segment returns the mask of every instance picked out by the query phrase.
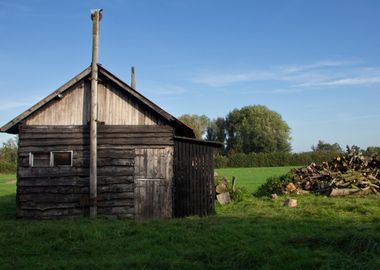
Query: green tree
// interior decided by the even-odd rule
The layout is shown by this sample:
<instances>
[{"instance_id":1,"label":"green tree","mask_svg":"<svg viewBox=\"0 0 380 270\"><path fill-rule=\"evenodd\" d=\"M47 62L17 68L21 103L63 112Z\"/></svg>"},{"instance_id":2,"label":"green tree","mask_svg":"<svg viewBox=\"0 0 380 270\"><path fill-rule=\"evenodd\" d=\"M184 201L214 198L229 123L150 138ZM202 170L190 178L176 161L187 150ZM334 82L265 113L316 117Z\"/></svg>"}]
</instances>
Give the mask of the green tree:
<instances>
[{"instance_id":1,"label":"green tree","mask_svg":"<svg viewBox=\"0 0 380 270\"><path fill-rule=\"evenodd\" d=\"M282 119L281 115L276 112L269 110L266 106L258 105L253 105L251 106L247 106L240 109L236 109L229 113L226 118L227 144L227 150L230 154L242 152L247 153L254 152L258 153L263 152L290 152L291 148L290 141L290 129L286 122Z\"/></svg>"},{"instance_id":2,"label":"green tree","mask_svg":"<svg viewBox=\"0 0 380 270\"><path fill-rule=\"evenodd\" d=\"M206 140L214 141L218 141L224 143L225 143L226 139L225 120L222 116L212 120L207 128L206 136ZM225 147L222 147L218 149L218 153L221 154L225 154Z\"/></svg>"},{"instance_id":3,"label":"green tree","mask_svg":"<svg viewBox=\"0 0 380 270\"><path fill-rule=\"evenodd\" d=\"M371 146L367 147L367 148L365 152L365 154L370 156L376 154L380 154L380 147L374 146Z\"/></svg>"},{"instance_id":4,"label":"green tree","mask_svg":"<svg viewBox=\"0 0 380 270\"><path fill-rule=\"evenodd\" d=\"M8 141L4 142L1 148L0 149L0 172L3 173L12 173L16 172L17 162L17 140L15 139L9 139Z\"/></svg>"},{"instance_id":5,"label":"green tree","mask_svg":"<svg viewBox=\"0 0 380 270\"><path fill-rule=\"evenodd\" d=\"M17 140L15 139L10 139L3 143L1 150L0 148L0 159L6 162L17 164Z\"/></svg>"},{"instance_id":6,"label":"green tree","mask_svg":"<svg viewBox=\"0 0 380 270\"><path fill-rule=\"evenodd\" d=\"M210 122L208 128L207 126L206 138L207 140L214 141L218 141L224 143L226 138L225 125L225 119L221 117L219 117L211 121Z\"/></svg>"},{"instance_id":7,"label":"green tree","mask_svg":"<svg viewBox=\"0 0 380 270\"><path fill-rule=\"evenodd\" d=\"M205 115L199 115L191 114L193 115L185 114L181 116L180 115L179 120L183 122L189 126L193 129L197 139L202 139L207 130L208 125L209 127L210 119Z\"/></svg>"},{"instance_id":8,"label":"green tree","mask_svg":"<svg viewBox=\"0 0 380 270\"><path fill-rule=\"evenodd\" d=\"M334 152L339 153L343 152L343 151L341 147L338 143L334 143L334 144L327 143L321 140L319 140L317 145L315 147L314 145L311 147L312 151L317 152L323 152L330 153Z\"/></svg>"}]
</instances>

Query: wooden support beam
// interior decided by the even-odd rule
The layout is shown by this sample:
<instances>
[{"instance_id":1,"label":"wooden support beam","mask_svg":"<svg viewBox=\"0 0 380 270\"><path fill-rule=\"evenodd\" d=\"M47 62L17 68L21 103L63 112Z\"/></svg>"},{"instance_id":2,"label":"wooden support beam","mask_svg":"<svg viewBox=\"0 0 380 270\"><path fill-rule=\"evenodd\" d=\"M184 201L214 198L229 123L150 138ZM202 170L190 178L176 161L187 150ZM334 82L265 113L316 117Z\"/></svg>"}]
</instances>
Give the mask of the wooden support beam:
<instances>
[{"instance_id":1,"label":"wooden support beam","mask_svg":"<svg viewBox=\"0 0 380 270\"><path fill-rule=\"evenodd\" d=\"M92 34L93 47L92 50L91 78L91 101L90 124L90 181L89 185L90 189L90 201L92 202L90 206L90 218L96 218L97 214L97 121L98 105L97 101L98 75L98 52L99 30L99 24L101 17L101 9L97 9L92 11L91 18L93 23Z\"/></svg>"}]
</instances>

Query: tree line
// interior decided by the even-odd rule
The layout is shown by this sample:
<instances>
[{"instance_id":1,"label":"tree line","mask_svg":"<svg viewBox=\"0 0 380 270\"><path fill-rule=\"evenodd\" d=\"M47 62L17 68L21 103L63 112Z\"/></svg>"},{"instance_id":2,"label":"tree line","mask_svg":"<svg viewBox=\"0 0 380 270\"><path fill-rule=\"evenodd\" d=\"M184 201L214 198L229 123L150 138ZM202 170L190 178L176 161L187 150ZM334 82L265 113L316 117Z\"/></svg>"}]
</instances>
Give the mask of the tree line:
<instances>
[{"instance_id":1,"label":"tree line","mask_svg":"<svg viewBox=\"0 0 380 270\"><path fill-rule=\"evenodd\" d=\"M219 117L211 120L206 115L186 114L179 117L180 120L192 127L198 139L203 139L222 142L225 146L218 153L215 158L215 167L246 167L281 166L301 166L309 164L313 161L317 163L328 160L344 152L341 146L337 143L330 144L321 140L315 145L311 146L311 151L300 153L291 153L291 145L290 128L278 113L268 109L266 106L258 105L253 105L233 110L224 117ZM16 172L17 164L17 139L10 139L3 143L0 149L0 173L12 173ZM380 153L380 147L372 146L364 150L360 149L366 155L371 155L376 153Z\"/></svg>"},{"instance_id":2,"label":"tree line","mask_svg":"<svg viewBox=\"0 0 380 270\"><path fill-rule=\"evenodd\" d=\"M203 139L222 142L225 144L225 148L221 150L221 154L230 155L238 153L249 153L253 152L257 153L282 152L286 153L291 151L290 136L290 128L286 122L282 119L281 115L261 105L255 105L233 110L225 117L219 117L213 120L204 115L182 115L179 119L194 129L195 134L198 139Z\"/></svg>"},{"instance_id":3,"label":"tree line","mask_svg":"<svg viewBox=\"0 0 380 270\"><path fill-rule=\"evenodd\" d=\"M178 118L193 128L197 138L214 141L218 141L224 143L225 147L219 150L218 154L215 158L215 167L256 167L279 166L301 166L309 164L313 162L318 163L329 160L344 152L341 146L337 143L330 144L321 140L315 145L311 146L311 151L299 153L291 153L291 146L290 127L282 118L280 114L269 109L265 106L259 105L253 105L233 110L224 117L219 117L211 120L205 115L185 114ZM380 153L380 147L368 147L366 150L360 149L366 155L371 155L376 153Z\"/></svg>"}]
</instances>

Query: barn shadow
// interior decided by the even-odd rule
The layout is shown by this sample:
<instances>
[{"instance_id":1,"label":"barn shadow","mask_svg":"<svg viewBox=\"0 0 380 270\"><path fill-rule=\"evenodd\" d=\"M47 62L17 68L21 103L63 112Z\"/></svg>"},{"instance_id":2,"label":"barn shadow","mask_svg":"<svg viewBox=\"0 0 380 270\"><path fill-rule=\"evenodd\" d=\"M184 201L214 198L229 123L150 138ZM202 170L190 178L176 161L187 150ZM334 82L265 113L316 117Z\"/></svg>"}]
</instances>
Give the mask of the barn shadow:
<instances>
[{"instance_id":1,"label":"barn shadow","mask_svg":"<svg viewBox=\"0 0 380 270\"><path fill-rule=\"evenodd\" d=\"M274 216L252 213L246 216L236 216L225 214L206 217L195 217L139 221L127 219L119 220L109 220L101 218L95 221L87 219L51 221L21 221L16 219L16 201L15 194L0 196L0 221L11 224L12 230L3 230L3 244L17 250L16 244L9 240L23 230L27 230L30 236L17 242L32 247L39 242L45 242L49 253L49 259L42 254L38 255L38 260L53 260L62 255L63 250L50 248L57 248L57 241L64 241L66 234L72 238L64 249L75 250L91 242L91 251L103 258L103 262L111 261L116 264L120 256L124 267L151 269L173 269L173 261L188 269L224 269L318 269L322 268L335 269L347 266L351 269L376 269L380 252L380 224L379 219L369 222L351 222L346 219L331 219L301 215L291 218L279 215ZM81 260L68 262L55 260L55 267L74 268L80 266ZM140 249L144 250L145 257L141 257ZM32 260L34 255L27 255L28 259ZM101 261L98 267L105 266ZM111 253L103 251L115 250ZM94 234L97 240L93 242ZM107 267L113 264L108 263Z\"/></svg>"},{"instance_id":2,"label":"barn shadow","mask_svg":"<svg viewBox=\"0 0 380 270\"><path fill-rule=\"evenodd\" d=\"M6 195L0 196L0 220L8 220L15 219L16 217L16 195L14 194L10 194L12 195Z\"/></svg>"}]
</instances>

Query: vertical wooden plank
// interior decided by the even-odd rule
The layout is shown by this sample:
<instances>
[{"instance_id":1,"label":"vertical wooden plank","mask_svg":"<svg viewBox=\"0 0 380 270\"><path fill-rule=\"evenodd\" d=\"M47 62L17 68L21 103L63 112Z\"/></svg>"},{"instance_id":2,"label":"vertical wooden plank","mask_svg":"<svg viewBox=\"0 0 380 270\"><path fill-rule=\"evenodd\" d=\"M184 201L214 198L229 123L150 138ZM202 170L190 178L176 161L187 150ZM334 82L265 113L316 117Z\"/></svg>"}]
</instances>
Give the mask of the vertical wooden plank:
<instances>
[{"instance_id":1,"label":"vertical wooden plank","mask_svg":"<svg viewBox=\"0 0 380 270\"><path fill-rule=\"evenodd\" d=\"M197 166L196 146L195 144L191 144L192 152L192 161L193 165L192 170L192 190L191 197L192 201L193 215L197 214L197 173L198 173Z\"/></svg>"},{"instance_id":2,"label":"vertical wooden plank","mask_svg":"<svg viewBox=\"0 0 380 270\"><path fill-rule=\"evenodd\" d=\"M211 209L211 213L214 213L215 211L215 192L214 185L215 187L214 178L214 164L213 153L213 149L210 148L210 162L211 164L210 169L212 173L212 177L210 177L211 192L212 194L210 203Z\"/></svg>"},{"instance_id":3,"label":"vertical wooden plank","mask_svg":"<svg viewBox=\"0 0 380 270\"><path fill-rule=\"evenodd\" d=\"M201 211L201 202L200 198L201 190L200 192L201 184L201 174L202 166L201 168L200 150L200 146L196 144L194 144L194 146L196 150L196 160L197 164L196 177L197 181L196 182L196 214L199 215L200 215Z\"/></svg>"},{"instance_id":4,"label":"vertical wooden plank","mask_svg":"<svg viewBox=\"0 0 380 270\"><path fill-rule=\"evenodd\" d=\"M200 207L199 211L199 215L203 216L204 215L203 210L204 212L204 186L205 180L204 171L204 146L202 145L198 145L199 151L200 172L199 185L199 203Z\"/></svg>"},{"instance_id":5,"label":"vertical wooden plank","mask_svg":"<svg viewBox=\"0 0 380 270\"><path fill-rule=\"evenodd\" d=\"M208 214L207 207L208 209L208 201L207 203L208 197L208 190L209 168L208 151L208 147L204 146L204 163L205 161L204 168L204 178L205 176L204 183L204 192L203 196L204 206L203 212L205 216L206 215Z\"/></svg>"},{"instance_id":6,"label":"vertical wooden plank","mask_svg":"<svg viewBox=\"0 0 380 270\"><path fill-rule=\"evenodd\" d=\"M152 206L153 212L152 214L154 218L158 218L163 217L164 211L161 211L165 209L165 202L164 198L160 197L161 193L165 192L165 188L164 190L165 185L164 183L160 184L161 181L159 180L155 180L151 181L153 185L151 186L153 187L152 194Z\"/></svg>"},{"instance_id":7,"label":"vertical wooden plank","mask_svg":"<svg viewBox=\"0 0 380 270\"><path fill-rule=\"evenodd\" d=\"M183 142L181 142L182 152L183 157L183 161L182 162L184 167L183 169L184 179L183 184L184 190L183 194L184 200L184 207L183 211L184 215L188 215L190 214L189 207L189 202L188 195L187 195L190 189L190 185L188 171L189 164L188 157L189 153L187 145Z\"/></svg>"},{"instance_id":8,"label":"vertical wooden plank","mask_svg":"<svg viewBox=\"0 0 380 270\"><path fill-rule=\"evenodd\" d=\"M190 195L191 209L192 209L191 211L192 215L196 214L196 211L194 199L196 173L196 165L194 144L189 143L190 147L191 156L191 160L192 166L190 171L191 179L191 193L188 195Z\"/></svg>"},{"instance_id":9,"label":"vertical wooden plank","mask_svg":"<svg viewBox=\"0 0 380 270\"><path fill-rule=\"evenodd\" d=\"M187 174L187 180L189 187L187 191L186 191L188 207L188 214L191 215L193 214L193 210L191 198L190 194L193 192L192 177L193 177L192 172L192 149L190 144L186 143L185 144L186 148L185 153L187 157L187 165L188 165L186 169L187 171L186 176Z\"/></svg>"}]
</instances>

